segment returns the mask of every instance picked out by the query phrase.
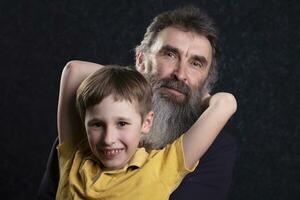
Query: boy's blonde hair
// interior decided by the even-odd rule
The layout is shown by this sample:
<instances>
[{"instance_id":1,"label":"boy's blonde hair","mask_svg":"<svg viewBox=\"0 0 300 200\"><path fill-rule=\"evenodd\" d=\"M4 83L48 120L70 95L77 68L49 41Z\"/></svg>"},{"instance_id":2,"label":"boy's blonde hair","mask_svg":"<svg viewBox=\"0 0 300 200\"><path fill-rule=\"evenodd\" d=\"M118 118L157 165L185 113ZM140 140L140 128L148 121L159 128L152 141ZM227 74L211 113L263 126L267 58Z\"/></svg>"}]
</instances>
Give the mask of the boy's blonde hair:
<instances>
[{"instance_id":1,"label":"boy's blonde hair","mask_svg":"<svg viewBox=\"0 0 300 200\"><path fill-rule=\"evenodd\" d=\"M106 97L110 95L113 95L116 101L125 100L135 104L137 111L140 112L143 121L144 116L151 110L152 90L150 85L144 77L139 72L132 68L114 65L110 65L102 68L95 72L88 77L82 82L77 91L76 100L76 107L80 117L81 121L84 123L86 111L89 107L93 106L99 103Z\"/></svg>"}]
</instances>

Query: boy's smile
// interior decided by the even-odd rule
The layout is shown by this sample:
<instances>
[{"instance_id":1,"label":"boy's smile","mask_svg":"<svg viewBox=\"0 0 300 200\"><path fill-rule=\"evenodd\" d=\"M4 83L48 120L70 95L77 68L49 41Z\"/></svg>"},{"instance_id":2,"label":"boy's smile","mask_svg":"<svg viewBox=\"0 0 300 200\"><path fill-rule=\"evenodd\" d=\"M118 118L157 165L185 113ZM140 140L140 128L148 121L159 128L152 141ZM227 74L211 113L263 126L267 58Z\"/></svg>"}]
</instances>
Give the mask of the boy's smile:
<instances>
[{"instance_id":1,"label":"boy's smile","mask_svg":"<svg viewBox=\"0 0 300 200\"><path fill-rule=\"evenodd\" d=\"M113 170L122 168L127 164L136 151L141 137L143 133L147 133L152 125L147 122L147 116L143 123L141 115L137 110L136 102L131 103L124 100L115 100L114 95L109 96L104 98L100 103L90 107L86 110L85 125L87 136L91 150L93 153L100 161L106 169Z\"/></svg>"},{"instance_id":2,"label":"boy's smile","mask_svg":"<svg viewBox=\"0 0 300 200\"><path fill-rule=\"evenodd\" d=\"M99 155L100 155L102 159L107 160L109 160L118 159L122 154L125 149L125 148L100 148L98 149Z\"/></svg>"}]
</instances>

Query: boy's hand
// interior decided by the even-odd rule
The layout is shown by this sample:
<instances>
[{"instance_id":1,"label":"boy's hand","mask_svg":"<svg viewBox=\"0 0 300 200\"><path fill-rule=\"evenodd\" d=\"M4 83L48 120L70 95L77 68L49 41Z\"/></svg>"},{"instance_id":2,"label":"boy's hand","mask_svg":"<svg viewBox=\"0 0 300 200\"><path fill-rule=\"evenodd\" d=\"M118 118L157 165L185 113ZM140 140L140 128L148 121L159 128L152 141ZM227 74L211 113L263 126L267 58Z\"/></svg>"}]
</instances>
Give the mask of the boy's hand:
<instances>
[{"instance_id":1,"label":"boy's hand","mask_svg":"<svg viewBox=\"0 0 300 200\"><path fill-rule=\"evenodd\" d=\"M211 96L207 91L203 96L201 100L201 105L202 109L207 109L207 108L209 105L210 100Z\"/></svg>"}]
</instances>

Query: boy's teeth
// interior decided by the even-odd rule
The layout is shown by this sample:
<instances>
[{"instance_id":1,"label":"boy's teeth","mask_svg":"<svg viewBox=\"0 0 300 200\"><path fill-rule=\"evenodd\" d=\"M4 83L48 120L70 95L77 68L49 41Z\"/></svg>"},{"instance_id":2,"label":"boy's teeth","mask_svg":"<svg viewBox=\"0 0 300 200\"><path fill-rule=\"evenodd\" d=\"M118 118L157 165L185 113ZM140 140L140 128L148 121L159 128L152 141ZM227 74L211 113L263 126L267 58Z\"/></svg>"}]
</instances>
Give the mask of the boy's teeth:
<instances>
[{"instance_id":1,"label":"boy's teeth","mask_svg":"<svg viewBox=\"0 0 300 200\"><path fill-rule=\"evenodd\" d=\"M109 156L118 154L119 153L123 150L120 149L114 149L110 150L105 150L104 153L105 155L109 155Z\"/></svg>"}]
</instances>

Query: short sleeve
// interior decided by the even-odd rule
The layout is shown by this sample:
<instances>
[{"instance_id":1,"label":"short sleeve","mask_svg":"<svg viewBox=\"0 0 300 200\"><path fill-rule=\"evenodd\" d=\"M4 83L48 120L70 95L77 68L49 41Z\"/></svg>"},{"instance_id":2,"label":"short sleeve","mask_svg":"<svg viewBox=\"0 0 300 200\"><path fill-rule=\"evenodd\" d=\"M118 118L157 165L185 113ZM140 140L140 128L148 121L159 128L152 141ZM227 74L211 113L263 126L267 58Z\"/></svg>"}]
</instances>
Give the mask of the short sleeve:
<instances>
[{"instance_id":1,"label":"short sleeve","mask_svg":"<svg viewBox=\"0 0 300 200\"><path fill-rule=\"evenodd\" d=\"M187 168L185 164L185 159L182 138L183 140L183 135L180 137L171 144L166 146L166 147L161 150L157 151L155 155L153 157L154 162L156 166L152 166L156 169L159 177L161 181L166 187L170 189L170 191L174 191L184 177L184 176L193 171L194 171L198 164L198 162L195 163L191 168Z\"/></svg>"},{"instance_id":2,"label":"short sleeve","mask_svg":"<svg viewBox=\"0 0 300 200\"><path fill-rule=\"evenodd\" d=\"M58 153L58 157L60 166L62 167L66 165L68 160L70 160L70 158L72 158L75 153L76 149L75 151L75 145L73 143L69 142L63 142L65 143L58 144L56 148Z\"/></svg>"}]
</instances>

